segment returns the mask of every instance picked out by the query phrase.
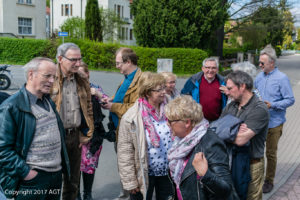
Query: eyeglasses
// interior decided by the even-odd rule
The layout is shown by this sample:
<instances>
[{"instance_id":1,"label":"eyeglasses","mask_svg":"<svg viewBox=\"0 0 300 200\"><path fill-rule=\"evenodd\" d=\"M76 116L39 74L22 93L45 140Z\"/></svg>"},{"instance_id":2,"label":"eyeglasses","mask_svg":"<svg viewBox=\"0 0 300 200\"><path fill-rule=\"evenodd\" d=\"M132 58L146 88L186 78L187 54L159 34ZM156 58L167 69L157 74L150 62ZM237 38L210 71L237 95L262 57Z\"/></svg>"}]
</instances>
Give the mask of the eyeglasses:
<instances>
[{"instance_id":1,"label":"eyeglasses","mask_svg":"<svg viewBox=\"0 0 300 200\"><path fill-rule=\"evenodd\" d=\"M58 77L56 75L46 74L39 73L46 79L49 80L51 78L53 78L54 80Z\"/></svg>"},{"instance_id":2,"label":"eyeglasses","mask_svg":"<svg viewBox=\"0 0 300 200\"><path fill-rule=\"evenodd\" d=\"M118 65L125 63L123 62L116 62L116 66L120 66Z\"/></svg>"},{"instance_id":3,"label":"eyeglasses","mask_svg":"<svg viewBox=\"0 0 300 200\"><path fill-rule=\"evenodd\" d=\"M168 124L170 125L174 122L183 121L179 119L175 120L171 120L167 119Z\"/></svg>"},{"instance_id":4,"label":"eyeglasses","mask_svg":"<svg viewBox=\"0 0 300 200\"><path fill-rule=\"evenodd\" d=\"M168 81L170 82L165 82L168 84L176 84L176 81Z\"/></svg>"},{"instance_id":5,"label":"eyeglasses","mask_svg":"<svg viewBox=\"0 0 300 200\"><path fill-rule=\"evenodd\" d=\"M68 58L64 56L61 57L63 57L70 61L71 62L75 63L79 61L79 62L83 59L81 58Z\"/></svg>"},{"instance_id":6,"label":"eyeglasses","mask_svg":"<svg viewBox=\"0 0 300 200\"><path fill-rule=\"evenodd\" d=\"M204 66L205 69L210 70L217 70L217 67L212 67Z\"/></svg>"},{"instance_id":7,"label":"eyeglasses","mask_svg":"<svg viewBox=\"0 0 300 200\"><path fill-rule=\"evenodd\" d=\"M162 92L166 90L166 87L163 87L159 89L153 89L150 91L158 92Z\"/></svg>"},{"instance_id":8,"label":"eyeglasses","mask_svg":"<svg viewBox=\"0 0 300 200\"><path fill-rule=\"evenodd\" d=\"M259 61L259 65L260 65L264 66L264 62Z\"/></svg>"}]
</instances>

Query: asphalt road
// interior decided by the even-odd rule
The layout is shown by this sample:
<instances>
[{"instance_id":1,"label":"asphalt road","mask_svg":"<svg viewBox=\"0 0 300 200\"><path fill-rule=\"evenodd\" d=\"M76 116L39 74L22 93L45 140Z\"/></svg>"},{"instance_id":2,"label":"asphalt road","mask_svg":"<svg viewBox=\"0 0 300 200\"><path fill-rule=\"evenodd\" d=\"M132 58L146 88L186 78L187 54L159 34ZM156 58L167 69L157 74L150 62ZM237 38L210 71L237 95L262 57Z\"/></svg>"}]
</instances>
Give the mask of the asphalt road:
<instances>
[{"instance_id":1,"label":"asphalt road","mask_svg":"<svg viewBox=\"0 0 300 200\"><path fill-rule=\"evenodd\" d=\"M116 154L114 150L113 144L105 141L103 145L102 153L101 154L93 188L93 195L94 199L106 200L110 200L115 198L119 195L120 186L119 177L117 167ZM119 84L123 79L123 75L118 73L104 72L98 72L92 71L90 77L91 75L90 81L101 86L104 90L106 94L110 96L114 94ZM300 81L300 55L296 55L292 56L288 56L282 57L278 60L278 66L281 71L287 74L290 79L292 86L297 85ZM25 80L21 66L13 66L9 69L12 69L13 79L10 89L6 92L13 93L24 84ZM179 78L177 81L177 85L176 87L180 90L183 86L186 80ZM107 118L105 118L104 124L107 124ZM105 111L105 113L107 117L109 112Z\"/></svg>"}]
</instances>

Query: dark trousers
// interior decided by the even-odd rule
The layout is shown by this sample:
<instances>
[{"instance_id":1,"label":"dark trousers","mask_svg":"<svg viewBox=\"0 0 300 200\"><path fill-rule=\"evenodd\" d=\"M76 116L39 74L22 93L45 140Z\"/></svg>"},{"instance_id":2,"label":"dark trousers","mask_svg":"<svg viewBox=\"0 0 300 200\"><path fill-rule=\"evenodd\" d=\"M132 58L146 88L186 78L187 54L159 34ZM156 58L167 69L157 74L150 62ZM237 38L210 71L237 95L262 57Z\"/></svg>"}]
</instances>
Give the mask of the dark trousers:
<instances>
[{"instance_id":1,"label":"dark trousers","mask_svg":"<svg viewBox=\"0 0 300 200\"><path fill-rule=\"evenodd\" d=\"M67 176L64 176L63 194L62 196L64 200L75 200L77 196L80 177L80 173L81 153L81 148L79 148L79 131L77 130L77 131L72 133L66 134L65 142L66 142L67 151L69 159L70 167L70 178L69 180Z\"/></svg>"},{"instance_id":2,"label":"dark trousers","mask_svg":"<svg viewBox=\"0 0 300 200\"><path fill-rule=\"evenodd\" d=\"M149 176L149 184L147 192L147 196L146 199L148 200L152 200L153 192L155 187L156 200L167 200L171 197L174 196L173 192L173 188L172 183L169 178L168 176Z\"/></svg>"},{"instance_id":3,"label":"dark trousers","mask_svg":"<svg viewBox=\"0 0 300 200\"><path fill-rule=\"evenodd\" d=\"M18 195L14 198L17 200L59 200L60 198L62 182L62 173L61 171L55 172L47 172L39 170L38 171L37 169L38 173L33 179L26 181L25 180L21 181L18 192Z\"/></svg>"}]
</instances>

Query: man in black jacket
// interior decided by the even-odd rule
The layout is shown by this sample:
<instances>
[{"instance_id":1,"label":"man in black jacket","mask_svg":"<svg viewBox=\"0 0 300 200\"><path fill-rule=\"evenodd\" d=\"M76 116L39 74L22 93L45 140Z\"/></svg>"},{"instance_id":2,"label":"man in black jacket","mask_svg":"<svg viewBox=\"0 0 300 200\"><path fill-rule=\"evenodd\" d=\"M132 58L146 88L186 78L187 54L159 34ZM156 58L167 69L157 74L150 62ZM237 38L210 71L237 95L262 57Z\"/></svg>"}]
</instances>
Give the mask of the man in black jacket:
<instances>
[{"instance_id":1,"label":"man in black jacket","mask_svg":"<svg viewBox=\"0 0 300 200\"><path fill-rule=\"evenodd\" d=\"M14 196L17 199L60 199L63 172L69 177L69 162L64 137L65 134L62 122L56 110L55 105L49 96L51 86L52 86L56 76L56 67L52 60L45 58L35 58L24 66L27 82L21 90L2 103L0 107L0 164L1 168L0 175L0 183L6 196L10 198Z\"/></svg>"}]
</instances>

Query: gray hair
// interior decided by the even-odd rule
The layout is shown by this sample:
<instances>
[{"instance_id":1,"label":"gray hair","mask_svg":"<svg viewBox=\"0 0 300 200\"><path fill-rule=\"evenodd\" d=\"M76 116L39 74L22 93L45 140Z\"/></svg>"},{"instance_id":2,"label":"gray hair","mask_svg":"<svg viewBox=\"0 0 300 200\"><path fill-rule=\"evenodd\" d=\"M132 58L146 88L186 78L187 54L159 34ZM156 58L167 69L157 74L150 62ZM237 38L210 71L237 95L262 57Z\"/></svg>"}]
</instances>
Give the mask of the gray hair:
<instances>
[{"instance_id":1,"label":"gray hair","mask_svg":"<svg viewBox=\"0 0 300 200\"><path fill-rule=\"evenodd\" d=\"M253 80L251 76L247 73L243 71L237 70L230 73L226 76L225 81L226 82L230 79L239 89L242 84L245 84L246 88L248 91L252 91L253 87Z\"/></svg>"},{"instance_id":2,"label":"gray hair","mask_svg":"<svg viewBox=\"0 0 300 200\"><path fill-rule=\"evenodd\" d=\"M275 49L273 48L271 44L267 45L262 51L261 49L260 55L267 55L269 58L269 62L276 62L276 60L277 58Z\"/></svg>"},{"instance_id":3,"label":"gray hair","mask_svg":"<svg viewBox=\"0 0 300 200\"><path fill-rule=\"evenodd\" d=\"M23 67L25 78L26 82L28 77L28 72L33 71L37 71L41 63L45 61L50 62L54 64L55 64L51 59L43 57L38 57L34 58L26 64Z\"/></svg>"},{"instance_id":4,"label":"gray hair","mask_svg":"<svg viewBox=\"0 0 300 200\"><path fill-rule=\"evenodd\" d=\"M210 61L214 61L216 64L217 68L219 68L219 62L217 58L213 57L209 57L209 58L204 59L202 63L202 66L207 66L205 65L206 63L206 62Z\"/></svg>"},{"instance_id":5,"label":"gray hair","mask_svg":"<svg viewBox=\"0 0 300 200\"><path fill-rule=\"evenodd\" d=\"M64 56L69 49L77 50L81 50L80 49L76 44L72 43L65 43L61 44L57 49L57 51L56 58L58 62L58 57L60 56Z\"/></svg>"},{"instance_id":6,"label":"gray hair","mask_svg":"<svg viewBox=\"0 0 300 200\"><path fill-rule=\"evenodd\" d=\"M244 62L243 62L231 64L231 68L233 71L237 71L238 70L243 71L249 74L252 78L252 79L256 79L255 78L257 74L257 68L253 64L248 61Z\"/></svg>"}]
</instances>

